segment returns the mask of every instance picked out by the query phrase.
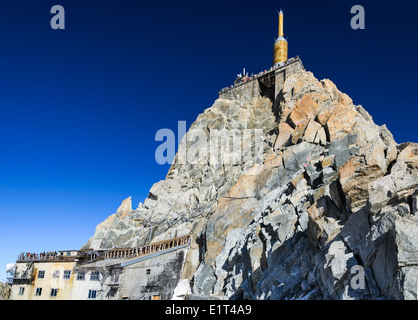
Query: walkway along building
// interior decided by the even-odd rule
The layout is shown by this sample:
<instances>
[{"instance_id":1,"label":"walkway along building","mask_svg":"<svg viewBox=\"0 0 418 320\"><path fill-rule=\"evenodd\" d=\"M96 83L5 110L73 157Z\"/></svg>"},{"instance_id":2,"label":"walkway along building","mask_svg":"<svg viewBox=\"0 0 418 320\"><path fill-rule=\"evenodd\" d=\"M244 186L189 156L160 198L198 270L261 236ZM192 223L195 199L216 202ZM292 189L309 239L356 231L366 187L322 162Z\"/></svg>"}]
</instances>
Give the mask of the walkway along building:
<instances>
[{"instance_id":1,"label":"walkway along building","mask_svg":"<svg viewBox=\"0 0 418 320\"><path fill-rule=\"evenodd\" d=\"M20 255L15 264L9 267L11 291L10 299L15 300L89 300L152 299L158 300L162 299L167 300L172 298L173 292L180 279L184 261L190 242L190 236L186 236L171 239L134 248L125 248L106 250L75 250L63 251L53 254Z\"/></svg>"}]
</instances>

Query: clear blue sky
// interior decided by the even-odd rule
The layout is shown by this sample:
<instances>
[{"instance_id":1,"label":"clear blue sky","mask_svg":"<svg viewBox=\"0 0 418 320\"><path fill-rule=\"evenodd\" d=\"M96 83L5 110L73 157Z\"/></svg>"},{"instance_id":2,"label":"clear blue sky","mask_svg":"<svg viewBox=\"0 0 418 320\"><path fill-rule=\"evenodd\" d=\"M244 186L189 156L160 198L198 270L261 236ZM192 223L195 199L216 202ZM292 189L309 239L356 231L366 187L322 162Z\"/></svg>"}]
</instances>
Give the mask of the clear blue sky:
<instances>
[{"instance_id":1,"label":"clear blue sky","mask_svg":"<svg viewBox=\"0 0 418 320\"><path fill-rule=\"evenodd\" d=\"M416 93L418 68L416 36L418 23L412 1L260 1L133 1L16 0L1 2L0 7L0 238L0 280L5 278L5 264L14 261L21 251L78 249L94 234L95 226L115 211L123 199L131 195L135 207L144 200L153 183L165 178L168 168L157 164L154 157L155 149L161 143L154 140L155 134L161 128L177 129L177 121L186 120L188 127L202 111L212 105L219 89L230 84L243 67L254 73L271 67L274 38L277 32L277 12L281 7L285 12L285 34L289 42L289 56L300 55L305 66L319 79L330 78L343 91L368 110L378 125L386 124L398 143L418 140L416 127L418 114ZM50 8L57 4L64 6L66 13L66 30L52 30L50 26ZM350 8L357 4L363 5L366 11L366 30L352 30Z\"/></svg>"}]
</instances>

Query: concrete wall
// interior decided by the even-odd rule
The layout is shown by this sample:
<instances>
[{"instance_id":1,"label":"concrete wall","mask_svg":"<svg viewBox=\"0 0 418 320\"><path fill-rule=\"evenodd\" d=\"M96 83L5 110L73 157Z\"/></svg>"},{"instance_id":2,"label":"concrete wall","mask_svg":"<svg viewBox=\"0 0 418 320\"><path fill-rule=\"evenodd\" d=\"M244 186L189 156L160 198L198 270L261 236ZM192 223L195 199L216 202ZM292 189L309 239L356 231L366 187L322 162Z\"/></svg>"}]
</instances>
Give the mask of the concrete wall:
<instances>
[{"instance_id":1,"label":"concrete wall","mask_svg":"<svg viewBox=\"0 0 418 320\"><path fill-rule=\"evenodd\" d=\"M302 63L299 59L297 59L292 63L286 66L285 68L279 69L276 71L275 84L275 98L276 96L276 99L280 92L283 88L284 83L288 77L296 73L304 70Z\"/></svg>"},{"instance_id":2,"label":"concrete wall","mask_svg":"<svg viewBox=\"0 0 418 320\"><path fill-rule=\"evenodd\" d=\"M169 300L172 296L175 288L179 281L187 249L181 249L161 255L157 257L147 260L125 267L121 279L121 291L119 297L121 299L129 299L133 300L144 299L148 300L156 296L163 300ZM149 270L149 274L147 274L147 270Z\"/></svg>"},{"instance_id":3,"label":"concrete wall","mask_svg":"<svg viewBox=\"0 0 418 320\"><path fill-rule=\"evenodd\" d=\"M246 83L241 84L234 88L226 92L219 95L219 97L223 99L236 100L243 100L243 101L254 98L260 96L260 87L258 82L256 79L249 81Z\"/></svg>"}]
</instances>

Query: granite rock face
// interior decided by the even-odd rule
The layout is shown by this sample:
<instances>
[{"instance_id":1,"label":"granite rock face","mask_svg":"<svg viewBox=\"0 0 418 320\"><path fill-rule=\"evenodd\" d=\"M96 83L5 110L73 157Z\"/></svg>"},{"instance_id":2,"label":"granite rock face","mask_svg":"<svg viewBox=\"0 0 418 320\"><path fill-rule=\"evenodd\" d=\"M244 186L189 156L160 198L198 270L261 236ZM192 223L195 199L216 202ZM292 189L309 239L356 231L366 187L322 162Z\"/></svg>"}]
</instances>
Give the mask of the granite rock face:
<instances>
[{"instance_id":1,"label":"granite rock face","mask_svg":"<svg viewBox=\"0 0 418 320\"><path fill-rule=\"evenodd\" d=\"M196 296L214 296L235 299L417 299L418 251L418 143L397 144L386 127L376 125L362 106L356 105L329 80L318 81L311 72L301 72L288 77L274 103L261 95L251 99L219 99L199 116L182 142L186 155L179 151L164 181L157 182L150 190L148 198L135 209L131 209L130 197L124 201L116 213L97 226L95 234L84 247L96 248L131 247L187 234L194 236L184 262L182 278L190 280L192 294ZM239 142L241 153L229 152L234 145L234 136ZM220 137L231 136L231 143L223 141ZM191 162L188 157L190 149L195 156ZM238 158L233 161L224 155Z\"/></svg>"},{"instance_id":2,"label":"granite rock face","mask_svg":"<svg viewBox=\"0 0 418 320\"><path fill-rule=\"evenodd\" d=\"M7 283L0 281L0 300L8 300L10 296L11 286Z\"/></svg>"}]
</instances>

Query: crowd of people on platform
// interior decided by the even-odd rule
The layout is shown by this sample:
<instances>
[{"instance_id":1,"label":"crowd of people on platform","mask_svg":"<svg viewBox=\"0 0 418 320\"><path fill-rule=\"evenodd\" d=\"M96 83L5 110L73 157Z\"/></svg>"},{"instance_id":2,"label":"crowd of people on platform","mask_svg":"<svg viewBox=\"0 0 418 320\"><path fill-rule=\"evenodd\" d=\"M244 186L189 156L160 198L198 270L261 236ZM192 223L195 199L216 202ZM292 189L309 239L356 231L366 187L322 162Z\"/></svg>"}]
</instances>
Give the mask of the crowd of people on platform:
<instances>
[{"instance_id":1,"label":"crowd of people on platform","mask_svg":"<svg viewBox=\"0 0 418 320\"><path fill-rule=\"evenodd\" d=\"M269 70L265 70L260 72L257 74L251 74L251 76L248 76L248 72L247 74L239 74L237 75L237 79L235 80L234 85L231 85L220 90L220 93L223 93L233 88L237 85L257 78L267 73L282 67L295 61L298 57L296 58L292 58L286 61L287 62L282 62L276 65L271 67Z\"/></svg>"},{"instance_id":2,"label":"crowd of people on platform","mask_svg":"<svg viewBox=\"0 0 418 320\"><path fill-rule=\"evenodd\" d=\"M18 257L19 262L20 261L27 260L50 260L56 258L58 254L56 251L51 251L45 252L38 253L22 252Z\"/></svg>"}]
</instances>

